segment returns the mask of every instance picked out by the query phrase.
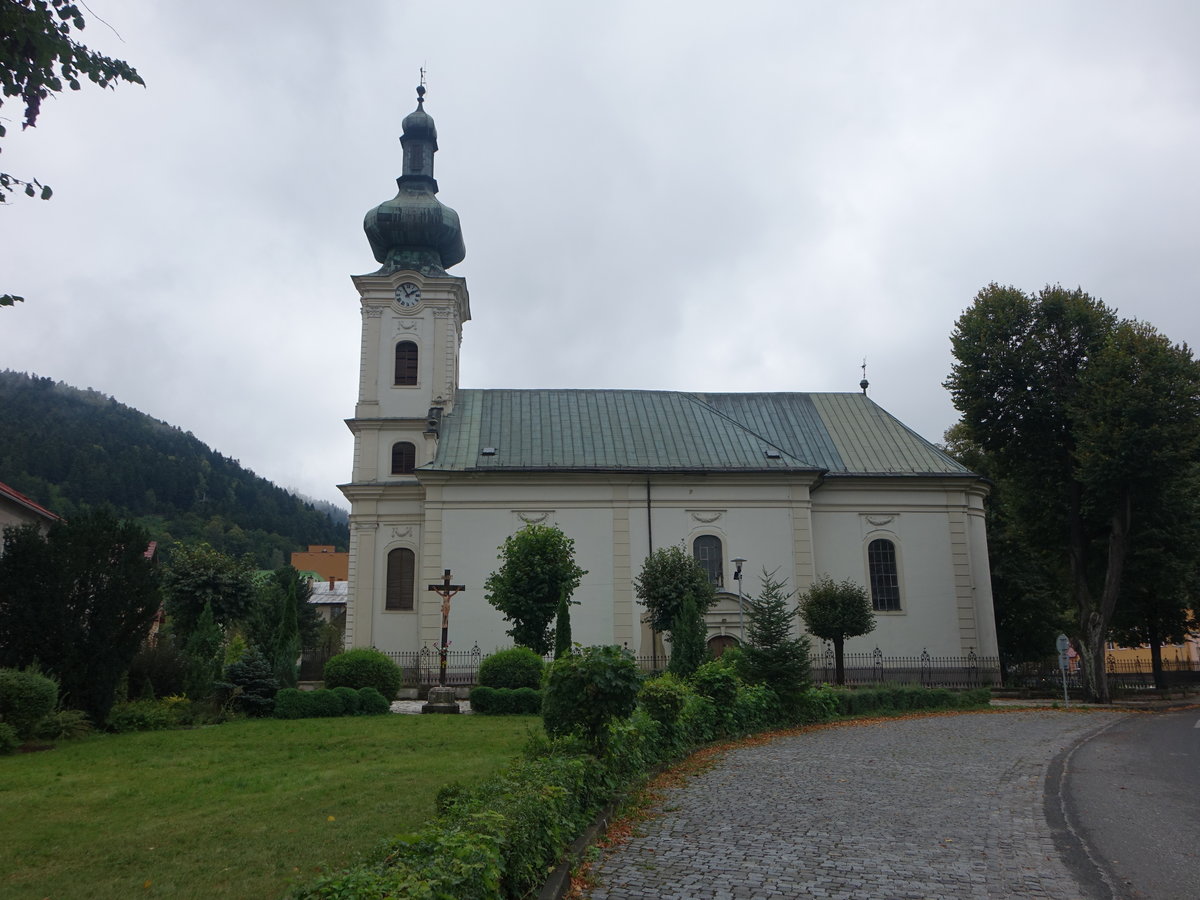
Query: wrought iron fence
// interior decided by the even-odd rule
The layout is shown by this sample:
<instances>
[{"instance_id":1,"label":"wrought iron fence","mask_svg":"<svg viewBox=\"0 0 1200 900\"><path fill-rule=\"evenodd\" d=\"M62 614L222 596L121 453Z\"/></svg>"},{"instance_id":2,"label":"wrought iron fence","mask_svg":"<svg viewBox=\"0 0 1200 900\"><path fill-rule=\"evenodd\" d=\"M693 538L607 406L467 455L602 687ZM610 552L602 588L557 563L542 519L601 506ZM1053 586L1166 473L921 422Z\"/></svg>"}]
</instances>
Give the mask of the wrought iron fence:
<instances>
[{"instance_id":1,"label":"wrought iron fence","mask_svg":"<svg viewBox=\"0 0 1200 900\"><path fill-rule=\"evenodd\" d=\"M1056 659L1037 662L1026 662L1008 666L1005 681L1005 687L1035 690L1062 691L1063 675ZM1146 690L1155 688L1153 671L1149 661L1136 660L1119 660L1110 654L1104 662L1110 689L1135 690ZM1163 659L1162 664L1164 679L1168 687L1200 684L1200 662L1183 659ZM1081 690L1085 687L1078 659L1071 659L1066 676L1068 690Z\"/></svg>"},{"instance_id":2,"label":"wrought iron fence","mask_svg":"<svg viewBox=\"0 0 1200 900\"><path fill-rule=\"evenodd\" d=\"M868 653L844 653L844 684L861 686L886 683L919 684L928 687L963 689L981 687L998 687L1001 683L1000 660L996 657L979 656L973 650L964 656L934 656L925 651L918 656L903 656L885 655L879 647ZM836 659L832 646L812 656L811 676L814 681L833 683L836 677Z\"/></svg>"},{"instance_id":3,"label":"wrought iron fence","mask_svg":"<svg viewBox=\"0 0 1200 900\"><path fill-rule=\"evenodd\" d=\"M918 656L888 656L877 647L872 653L844 653L844 672L846 685L867 685L885 683L907 683L949 688L997 687L1001 684L999 660L994 657L982 657L972 653L959 657L932 656L927 651ZM398 664L404 673L404 687L425 687L439 683L439 656L436 648L428 646L417 651L385 651L386 655ZM447 652L447 685L463 687L475 685L483 654L476 644L471 650ZM833 649L812 655L810 676L815 683L835 681L835 661ZM328 654L305 653L301 666L301 680L320 680ZM639 668L648 673L666 669L666 656L634 656ZM1043 676L1028 676L1036 680Z\"/></svg>"},{"instance_id":4,"label":"wrought iron fence","mask_svg":"<svg viewBox=\"0 0 1200 900\"><path fill-rule=\"evenodd\" d=\"M437 647L425 646L418 651L396 652L385 652L397 664L403 672L403 686L408 687L424 687L439 684L440 658ZM464 651L448 651L446 655L446 684L450 686L471 686L475 684L482 656L482 652L477 643L472 649Z\"/></svg>"}]
</instances>

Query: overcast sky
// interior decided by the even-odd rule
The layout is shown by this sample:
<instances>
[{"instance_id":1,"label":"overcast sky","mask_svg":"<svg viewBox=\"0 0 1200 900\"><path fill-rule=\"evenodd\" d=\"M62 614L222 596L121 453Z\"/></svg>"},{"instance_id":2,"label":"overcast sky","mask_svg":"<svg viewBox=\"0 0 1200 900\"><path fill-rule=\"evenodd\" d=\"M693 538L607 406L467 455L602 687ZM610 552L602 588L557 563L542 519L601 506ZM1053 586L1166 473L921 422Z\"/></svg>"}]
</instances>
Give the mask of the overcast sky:
<instances>
[{"instance_id":1,"label":"overcast sky","mask_svg":"<svg viewBox=\"0 0 1200 900\"><path fill-rule=\"evenodd\" d=\"M395 194L401 119L414 108L419 68L427 67L427 109L439 126L438 197L460 213L468 255L452 272L468 279L473 317L463 330L462 386L770 391L856 391L864 356L874 400L935 442L957 418L944 388L954 321L991 280L1034 291L1049 282L1082 287L1129 317L1148 320L1174 340L1200 344L1200 5L1193 2L604 2L159 2L92 0L84 42L137 67L148 87L86 88L45 102L37 128L21 133L19 104L6 101L0 170L50 183L51 202L17 198L0 209L0 292L23 294L27 302L0 312L0 366L98 390L185 430L273 482L346 505L335 485L350 480L352 439L344 424L355 404L362 320L351 276L377 269L361 227L365 211Z\"/></svg>"}]
</instances>

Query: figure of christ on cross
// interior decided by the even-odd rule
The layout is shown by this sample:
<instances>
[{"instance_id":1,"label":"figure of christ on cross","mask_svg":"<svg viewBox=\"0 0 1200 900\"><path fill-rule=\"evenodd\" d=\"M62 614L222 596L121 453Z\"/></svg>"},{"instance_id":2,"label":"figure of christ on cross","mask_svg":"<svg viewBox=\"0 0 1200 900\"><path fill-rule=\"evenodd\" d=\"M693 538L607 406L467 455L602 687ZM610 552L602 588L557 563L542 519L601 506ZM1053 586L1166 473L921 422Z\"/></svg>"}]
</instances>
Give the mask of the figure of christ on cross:
<instances>
[{"instance_id":1,"label":"figure of christ on cross","mask_svg":"<svg viewBox=\"0 0 1200 900\"><path fill-rule=\"evenodd\" d=\"M465 590L465 585L454 585L450 583L451 575L451 569L444 569L443 583L429 585L428 590L438 593L442 598L442 618L441 639L439 649L439 686L445 687L446 683L447 656L449 644L448 639L448 621L451 597L457 593Z\"/></svg>"}]
</instances>

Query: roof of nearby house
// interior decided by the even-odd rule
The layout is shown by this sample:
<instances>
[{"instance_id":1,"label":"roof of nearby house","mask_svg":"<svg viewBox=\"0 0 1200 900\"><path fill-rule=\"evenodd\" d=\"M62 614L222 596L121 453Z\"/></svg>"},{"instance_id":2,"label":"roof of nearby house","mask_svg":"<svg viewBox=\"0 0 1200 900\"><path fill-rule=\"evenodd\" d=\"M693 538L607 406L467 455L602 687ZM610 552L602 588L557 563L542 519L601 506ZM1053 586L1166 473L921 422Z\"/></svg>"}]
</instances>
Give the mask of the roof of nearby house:
<instances>
[{"instance_id":1,"label":"roof of nearby house","mask_svg":"<svg viewBox=\"0 0 1200 900\"><path fill-rule=\"evenodd\" d=\"M437 455L422 471L557 471L720 472L815 471L836 475L968 475L972 473L860 393L768 393L724 394L623 390L459 390L453 412L442 419Z\"/></svg>"},{"instance_id":2,"label":"roof of nearby house","mask_svg":"<svg viewBox=\"0 0 1200 900\"><path fill-rule=\"evenodd\" d=\"M7 501L17 505L31 513L50 522L57 521L62 518L4 483L0 483L0 500Z\"/></svg>"},{"instance_id":3,"label":"roof of nearby house","mask_svg":"<svg viewBox=\"0 0 1200 900\"><path fill-rule=\"evenodd\" d=\"M308 601L315 604L344 603L348 597L348 581L341 580L334 583L323 581L314 581L311 585L311 594Z\"/></svg>"}]
</instances>

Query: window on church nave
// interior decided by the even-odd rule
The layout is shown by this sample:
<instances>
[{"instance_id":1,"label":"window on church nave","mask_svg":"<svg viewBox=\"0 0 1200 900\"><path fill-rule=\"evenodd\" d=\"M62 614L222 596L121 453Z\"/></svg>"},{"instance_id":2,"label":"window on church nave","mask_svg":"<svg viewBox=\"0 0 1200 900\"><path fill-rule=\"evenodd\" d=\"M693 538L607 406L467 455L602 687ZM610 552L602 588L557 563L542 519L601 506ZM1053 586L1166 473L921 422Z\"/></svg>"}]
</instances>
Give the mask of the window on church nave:
<instances>
[{"instance_id":1,"label":"window on church nave","mask_svg":"<svg viewBox=\"0 0 1200 900\"><path fill-rule=\"evenodd\" d=\"M400 386L409 386L417 384L418 347L413 341L402 341L396 345L395 358L395 377L394 384Z\"/></svg>"},{"instance_id":2,"label":"window on church nave","mask_svg":"<svg viewBox=\"0 0 1200 900\"><path fill-rule=\"evenodd\" d=\"M875 539L868 546L868 565L873 609L877 611L901 611L900 594L896 550L893 542L886 539Z\"/></svg>"},{"instance_id":3,"label":"window on church nave","mask_svg":"<svg viewBox=\"0 0 1200 900\"><path fill-rule=\"evenodd\" d=\"M707 574L711 583L718 588L723 587L723 559L722 544L719 537L712 535L701 535L694 540L693 547L694 558L701 567Z\"/></svg>"},{"instance_id":4,"label":"window on church nave","mask_svg":"<svg viewBox=\"0 0 1200 900\"><path fill-rule=\"evenodd\" d=\"M409 548L398 548L389 552L387 559L386 593L385 610L414 610L415 553Z\"/></svg>"},{"instance_id":5,"label":"window on church nave","mask_svg":"<svg viewBox=\"0 0 1200 900\"><path fill-rule=\"evenodd\" d=\"M392 448L391 474L396 475L413 473L415 469L415 445L410 442L396 442Z\"/></svg>"}]
</instances>

